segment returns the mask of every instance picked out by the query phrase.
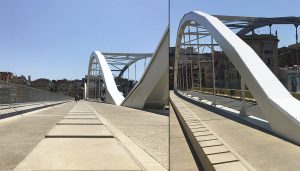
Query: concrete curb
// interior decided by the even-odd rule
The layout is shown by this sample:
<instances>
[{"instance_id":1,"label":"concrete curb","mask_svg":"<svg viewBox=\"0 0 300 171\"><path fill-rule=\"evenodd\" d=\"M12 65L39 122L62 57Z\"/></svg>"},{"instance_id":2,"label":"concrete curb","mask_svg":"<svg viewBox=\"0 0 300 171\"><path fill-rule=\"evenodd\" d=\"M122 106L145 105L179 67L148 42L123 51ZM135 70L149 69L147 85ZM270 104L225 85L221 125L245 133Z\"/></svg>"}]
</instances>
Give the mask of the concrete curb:
<instances>
[{"instance_id":1,"label":"concrete curb","mask_svg":"<svg viewBox=\"0 0 300 171\"><path fill-rule=\"evenodd\" d=\"M209 171L220 170L238 170L242 171L243 170L256 170L239 155L228 145L214 132L204 123L200 121L202 120L197 116L183 104L175 99L170 94L170 101L175 113L178 117L179 121L182 125L191 143L194 150L204 169ZM180 108L185 108L189 112L182 112Z\"/></svg>"}]
</instances>

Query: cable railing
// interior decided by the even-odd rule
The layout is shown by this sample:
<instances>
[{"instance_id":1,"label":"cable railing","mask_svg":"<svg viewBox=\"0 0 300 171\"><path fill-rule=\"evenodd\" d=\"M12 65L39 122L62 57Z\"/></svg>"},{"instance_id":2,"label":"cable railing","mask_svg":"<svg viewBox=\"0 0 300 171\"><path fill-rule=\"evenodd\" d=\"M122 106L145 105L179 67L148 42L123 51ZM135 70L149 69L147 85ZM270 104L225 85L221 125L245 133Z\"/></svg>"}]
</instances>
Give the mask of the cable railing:
<instances>
[{"instance_id":1,"label":"cable railing","mask_svg":"<svg viewBox=\"0 0 300 171\"><path fill-rule=\"evenodd\" d=\"M56 93L46 91L26 86L2 81L0 81L0 115L30 109L47 105L53 103L65 101L70 100L72 100L72 97Z\"/></svg>"}]
</instances>

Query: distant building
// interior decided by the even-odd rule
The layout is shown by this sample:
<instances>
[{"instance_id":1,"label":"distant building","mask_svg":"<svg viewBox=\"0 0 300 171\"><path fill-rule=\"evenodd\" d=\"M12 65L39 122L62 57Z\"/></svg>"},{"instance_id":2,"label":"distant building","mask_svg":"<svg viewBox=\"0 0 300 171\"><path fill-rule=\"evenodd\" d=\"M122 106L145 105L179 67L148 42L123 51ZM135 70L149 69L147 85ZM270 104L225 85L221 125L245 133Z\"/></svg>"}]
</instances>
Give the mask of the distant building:
<instances>
[{"instance_id":1,"label":"distant building","mask_svg":"<svg viewBox=\"0 0 300 171\"><path fill-rule=\"evenodd\" d=\"M29 74L27 81L27 85L30 86L31 84L31 76Z\"/></svg>"},{"instance_id":2,"label":"distant building","mask_svg":"<svg viewBox=\"0 0 300 171\"><path fill-rule=\"evenodd\" d=\"M7 82L13 82L13 77L14 77L13 73L9 72L0 72L0 80Z\"/></svg>"},{"instance_id":3,"label":"distant building","mask_svg":"<svg viewBox=\"0 0 300 171\"><path fill-rule=\"evenodd\" d=\"M174 70L175 54L175 47L170 47L169 50L169 89L172 90L174 89L173 85L174 81Z\"/></svg>"},{"instance_id":4,"label":"distant building","mask_svg":"<svg viewBox=\"0 0 300 171\"><path fill-rule=\"evenodd\" d=\"M80 80L77 79L73 80L61 79L63 80L58 80L54 81L54 92L56 92L60 94L63 94L68 96L72 96L74 97L76 95L81 97L82 99L83 97L84 86L83 88L84 79Z\"/></svg>"},{"instance_id":5,"label":"distant building","mask_svg":"<svg viewBox=\"0 0 300 171\"><path fill-rule=\"evenodd\" d=\"M279 40L278 40L277 36L276 36L269 34L263 34L259 35L253 34L255 35L248 35L240 36L240 38L248 44L258 55L270 69L277 77L278 74L278 44Z\"/></svg>"},{"instance_id":6,"label":"distant building","mask_svg":"<svg viewBox=\"0 0 300 171\"><path fill-rule=\"evenodd\" d=\"M300 65L295 65L291 67L287 67L281 68L279 70L279 77L284 86L286 87L288 91L298 93L300 93Z\"/></svg>"},{"instance_id":7,"label":"distant building","mask_svg":"<svg viewBox=\"0 0 300 171\"><path fill-rule=\"evenodd\" d=\"M297 47L295 44L287 47L283 47L278 50L279 55L278 58L279 61L278 66L282 68L283 67L291 67L295 65L300 65L300 43Z\"/></svg>"},{"instance_id":8,"label":"distant building","mask_svg":"<svg viewBox=\"0 0 300 171\"><path fill-rule=\"evenodd\" d=\"M258 55L265 63L276 76L278 76L278 41L277 36L271 35L252 35L246 35L240 36ZM215 59L214 66L215 64L215 83L217 88L240 89L240 81L241 77L235 67L232 63L227 57L223 51L215 51L214 55ZM213 88L213 83L211 53L207 53L199 54L190 48L185 49L181 49L181 53L180 56L185 56L188 60L193 59L193 78L194 86L199 86L199 58L201 65L201 83L202 87L208 87ZM190 78L190 64L188 64L187 71L188 78ZM192 80L188 79L188 84L191 88L191 81ZM174 65L174 62L170 60L170 67ZM175 54L175 49L171 52ZM174 73L170 72L170 76ZM184 73L186 71L184 67ZM172 78L169 79L172 80Z\"/></svg>"},{"instance_id":9,"label":"distant building","mask_svg":"<svg viewBox=\"0 0 300 171\"><path fill-rule=\"evenodd\" d=\"M73 82L71 82L66 79L61 79L63 80L57 80L55 84L56 89L55 93L56 92L60 94L69 95L70 90L71 92L72 83ZM74 93L71 94L74 95Z\"/></svg>"},{"instance_id":10,"label":"distant building","mask_svg":"<svg viewBox=\"0 0 300 171\"><path fill-rule=\"evenodd\" d=\"M49 91L52 89L53 89L54 86L53 82L48 79L44 78L39 78L41 79L37 79L31 82L31 87L37 88L42 90Z\"/></svg>"},{"instance_id":11,"label":"distant building","mask_svg":"<svg viewBox=\"0 0 300 171\"><path fill-rule=\"evenodd\" d=\"M16 84L25 85L27 84L27 80L25 76L21 75L22 76L15 76L13 77L13 81L12 82Z\"/></svg>"}]
</instances>

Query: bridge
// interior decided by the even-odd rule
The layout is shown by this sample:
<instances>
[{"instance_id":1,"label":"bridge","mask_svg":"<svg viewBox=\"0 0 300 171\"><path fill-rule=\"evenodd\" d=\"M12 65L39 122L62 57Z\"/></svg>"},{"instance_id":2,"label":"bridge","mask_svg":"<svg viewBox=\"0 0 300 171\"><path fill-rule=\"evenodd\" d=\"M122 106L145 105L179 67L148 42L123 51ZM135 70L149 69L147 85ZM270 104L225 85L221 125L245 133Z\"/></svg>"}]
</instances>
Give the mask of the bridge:
<instances>
[{"instance_id":1,"label":"bridge","mask_svg":"<svg viewBox=\"0 0 300 171\"><path fill-rule=\"evenodd\" d=\"M228 16L213 16L200 11L195 11L185 14L179 24L175 50L173 87L175 91L170 91L171 108L170 113L170 154L171 170L278 170L298 170L300 166L297 162L300 154L300 130L299 109L300 103L296 95L289 92L278 79L275 66L269 58L264 59L258 55L254 48L250 47L243 39L256 36L255 29L269 26L271 36L271 26L277 24L291 24L296 26L296 46L298 42L297 27L300 23L300 17L281 17L275 18Z\"/></svg>"},{"instance_id":2,"label":"bridge","mask_svg":"<svg viewBox=\"0 0 300 171\"><path fill-rule=\"evenodd\" d=\"M73 97L6 82L0 81L0 131L1 137L0 144L0 170L123 170L135 170L164 171L168 170L168 100L168 54L169 32L167 28L153 53L102 53L98 51L94 51L87 60L89 60L84 87L84 99L75 102ZM135 68L134 80L129 78L129 69ZM136 75L137 67L144 69L138 71L143 73L139 80ZM140 61L144 63L139 67Z\"/></svg>"}]
</instances>

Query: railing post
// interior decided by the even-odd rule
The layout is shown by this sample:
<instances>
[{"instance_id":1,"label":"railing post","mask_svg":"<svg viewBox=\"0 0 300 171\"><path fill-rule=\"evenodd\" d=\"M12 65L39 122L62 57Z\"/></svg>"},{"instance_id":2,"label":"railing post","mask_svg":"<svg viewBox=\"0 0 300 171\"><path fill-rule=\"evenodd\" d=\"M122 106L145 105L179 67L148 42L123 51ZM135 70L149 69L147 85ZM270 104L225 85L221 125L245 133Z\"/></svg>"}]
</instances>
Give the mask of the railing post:
<instances>
[{"instance_id":1,"label":"railing post","mask_svg":"<svg viewBox=\"0 0 300 171\"><path fill-rule=\"evenodd\" d=\"M244 117L248 116L245 105L245 83L243 78L241 78L241 87L242 95L241 93L242 97L242 107L239 114Z\"/></svg>"},{"instance_id":2,"label":"railing post","mask_svg":"<svg viewBox=\"0 0 300 171\"><path fill-rule=\"evenodd\" d=\"M186 75L186 80L185 78L186 82L186 91L188 91L188 73L187 68L188 70L187 65L187 63L185 63L185 67Z\"/></svg>"},{"instance_id":3,"label":"railing post","mask_svg":"<svg viewBox=\"0 0 300 171\"><path fill-rule=\"evenodd\" d=\"M87 83L84 83L84 99L87 100Z\"/></svg>"},{"instance_id":4,"label":"railing post","mask_svg":"<svg viewBox=\"0 0 300 171\"><path fill-rule=\"evenodd\" d=\"M200 57L199 59L198 66L199 64L198 70L199 74L198 72L199 76L199 85L200 89L199 89L201 93L202 91L202 79L201 68Z\"/></svg>"},{"instance_id":5,"label":"railing post","mask_svg":"<svg viewBox=\"0 0 300 171\"><path fill-rule=\"evenodd\" d=\"M191 59L191 91L193 91L193 61Z\"/></svg>"},{"instance_id":6,"label":"railing post","mask_svg":"<svg viewBox=\"0 0 300 171\"><path fill-rule=\"evenodd\" d=\"M191 62L191 70L190 75L191 73L191 80L190 78L191 82L191 92L193 89L193 81L192 68L192 64L193 60L192 62L192 56L191 55L193 51L193 47L191 45L190 28L189 24L188 26L188 31L189 35L188 33L189 41L189 45L190 49L189 52L190 50L189 54L189 58Z\"/></svg>"},{"instance_id":7,"label":"railing post","mask_svg":"<svg viewBox=\"0 0 300 171\"><path fill-rule=\"evenodd\" d=\"M199 54L200 56L200 52L199 37L199 33L198 26L196 27L197 37L197 47L198 51L197 49L198 53L198 61L199 59L198 64L198 72L199 76L198 74L199 80L199 89L200 93L202 90L201 79L202 81L201 69L200 58Z\"/></svg>"},{"instance_id":8,"label":"railing post","mask_svg":"<svg viewBox=\"0 0 300 171\"><path fill-rule=\"evenodd\" d=\"M181 60L181 71L182 69L181 74L182 87L181 91L184 91L185 86L184 79L184 72L183 63Z\"/></svg>"},{"instance_id":9,"label":"railing post","mask_svg":"<svg viewBox=\"0 0 300 171\"><path fill-rule=\"evenodd\" d=\"M101 80L100 69L99 70L99 74L98 72L99 76L98 79L99 79L98 83L99 85L98 92L99 90L98 94L99 98L98 96L98 101L101 102ZM100 67L100 65L98 66Z\"/></svg>"},{"instance_id":10,"label":"railing post","mask_svg":"<svg viewBox=\"0 0 300 171\"><path fill-rule=\"evenodd\" d=\"M214 42L212 36L211 37L211 46L212 62L212 69L213 75L212 73L213 77L212 75L213 79L213 92L214 98L212 104L214 106L216 106L216 97L215 82L215 69L214 62L215 64L214 60L215 62L214 49Z\"/></svg>"}]
</instances>

